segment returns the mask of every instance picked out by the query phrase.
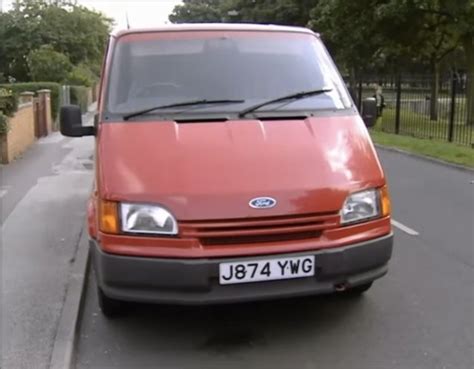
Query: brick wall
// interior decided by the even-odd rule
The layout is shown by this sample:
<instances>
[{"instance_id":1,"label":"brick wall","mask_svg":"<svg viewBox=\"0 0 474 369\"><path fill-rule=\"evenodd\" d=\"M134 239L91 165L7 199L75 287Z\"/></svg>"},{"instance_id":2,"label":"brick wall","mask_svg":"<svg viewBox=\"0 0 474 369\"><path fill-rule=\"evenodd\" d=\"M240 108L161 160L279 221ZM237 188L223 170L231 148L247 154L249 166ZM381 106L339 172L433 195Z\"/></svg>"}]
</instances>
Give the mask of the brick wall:
<instances>
[{"instance_id":1,"label":"brick wall","mask_svg":"<svg viewBox=\"0 0 474 369\"><path fill-rule=\"evenodd\" d=\"M1 163L8 163L17 157L27 149L35 140L34 115L34 111L32 101L21 105L15 115L11 118L9 118L9 125L10 129L8 133L0 137L1 143Z\"/></svg>"}]
</instances>

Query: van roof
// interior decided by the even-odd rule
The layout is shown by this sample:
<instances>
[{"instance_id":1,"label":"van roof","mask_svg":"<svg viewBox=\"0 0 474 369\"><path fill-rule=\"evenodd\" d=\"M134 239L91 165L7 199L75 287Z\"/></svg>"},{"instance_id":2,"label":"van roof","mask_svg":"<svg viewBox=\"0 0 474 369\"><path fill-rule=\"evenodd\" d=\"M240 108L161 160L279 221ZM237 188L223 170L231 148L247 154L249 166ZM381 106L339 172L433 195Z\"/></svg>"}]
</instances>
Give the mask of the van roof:
<instances>
[{"instance_id":1,"label":"van roof","mask_svg":"<svg viewBox=\"0 0 474 369\"><path fill-rule=\"evenodd\" d=\"M119 37L130 34L178 31L252 31L275 32L281 32L304 33L311 34L319 36L319 34L315 33L309 29L301 27L285 26L266 24L254 24L232 23L212 23L210 24L177 24L169 25L153 28L142 28L122 30L112 33L112 36Z\"/></svg>"}]
</instances>

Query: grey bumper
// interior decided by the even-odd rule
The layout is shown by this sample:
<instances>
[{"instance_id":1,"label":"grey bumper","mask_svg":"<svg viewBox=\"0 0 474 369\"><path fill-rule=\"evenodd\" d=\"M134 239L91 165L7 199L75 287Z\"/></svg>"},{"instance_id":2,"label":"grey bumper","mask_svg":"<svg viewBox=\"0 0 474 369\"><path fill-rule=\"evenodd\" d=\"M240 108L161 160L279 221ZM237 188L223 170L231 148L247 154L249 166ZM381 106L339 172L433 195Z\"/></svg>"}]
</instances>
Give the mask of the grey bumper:
<instances>
[{"instance_id":1,"label":"grey bumper","mask_svg":"<svg viewBox=\"0 0 474 369\"><path fill-rule=\"evenodd\" d=\"M328 293L335 291L335 285L343 283L352 286L368 283L386 274L388 268L387 264L392 254L393 234L384 237L345 247L299 253L217 259L173 259L120 256L104 253L95 241L90 242L96 276L98 285L108 297L128 301L179 304L209 304L247 301ZM221 262L253 260L293 256L315 255L316 276L308 278L220 286L218 280L219 266Z\"/></svg>"}]
</instances>

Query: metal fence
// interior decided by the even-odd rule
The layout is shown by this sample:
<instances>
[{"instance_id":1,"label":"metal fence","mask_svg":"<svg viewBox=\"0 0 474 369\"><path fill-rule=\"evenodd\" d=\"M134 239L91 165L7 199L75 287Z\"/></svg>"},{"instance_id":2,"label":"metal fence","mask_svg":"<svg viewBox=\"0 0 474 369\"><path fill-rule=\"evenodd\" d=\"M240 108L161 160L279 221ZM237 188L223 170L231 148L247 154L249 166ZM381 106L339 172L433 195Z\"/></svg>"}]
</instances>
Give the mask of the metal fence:
<instances>
[{"instance_id":1,"label":"metal fence","mask_svg":"<svg viewBox=\"0 0 474 369\"><path fill-rule=\"evenodd\" d=\"M432 76L371 77L362 79L352 91L354 99L360 108L361 101L368 97L374 97L377 89L381 89L384 105L379 123L377 127L386 132L412 136L422 138L443 140L469 146L474 147L474 117L468 113L467 88L468 77L465 75L454 74L441 77L438 89L438 99L432 101ZM474 99L474 95L469 98Z\"/></svg>"}]
</instances>

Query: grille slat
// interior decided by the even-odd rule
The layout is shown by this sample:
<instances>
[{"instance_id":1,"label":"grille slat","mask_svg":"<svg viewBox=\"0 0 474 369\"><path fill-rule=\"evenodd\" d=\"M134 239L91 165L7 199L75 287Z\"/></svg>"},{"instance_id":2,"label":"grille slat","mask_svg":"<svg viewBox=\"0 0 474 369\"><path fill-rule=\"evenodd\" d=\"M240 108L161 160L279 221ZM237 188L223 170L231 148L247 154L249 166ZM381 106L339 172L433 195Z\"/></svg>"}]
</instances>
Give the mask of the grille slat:
<instances>
[{"instance_id":1,"label":"grille slat","mask_svg":"<svg viewBox=\"0 0 474 369\"><path fill-rule=\"evenodd\" d=\"M309 225L286 227L267 228L259 229L238 229L222 231L199 231L191 232L193 231L183 232L186 237L198 237L196 238L205 237L218 237L233 236L237 235L242 236L258 236L265 235L286 234L302 232L315 231L320 231L328 228L328 225L324 224L319 224L315 225Z\"/></svg>"},{"instance_id":2,"label":"grille slat","mask_svg":"<svg viewBox=\"0 0 474 369\"><path fill-rule=\"evenodd\" d=\"M301 239L315 238L319 237L324 230L337 227L339 223L339 217L338 213L321 213L319 214L313 214L286 216L270 217L250 219L248 218L242 219L210 221L185 221L179 223L181 237L188 238L196 238L200 240L203 245L220 245L287 241Z\"/></svg>"},{"instance_id":3,"label":"grille slat","mask_svg":"<svg viewBox=\"0 0 474 369\"><path fill-rule=\"evenodd\" d=\"M191 222L181 222L180 226L184 228L198 229L211 228L235 228L258 227L272 226L296 224L309 223L320 223L330 221L336 222L339 218L338 214L331 213L324 215L314 215L304 216L284 217L266 218L246 219L242 219L218 221L213 221L205 222L207 221Z\"/></svg>"},{"instance_id":4,"label":"grille slat","mask_svg":"<svg viewBox=\"0 0 474 369\"><path fill-rule=\"evenodd\" d=\"M258 236L245 236L227 237L223 237L201 238L200 240L203 245L208 246L228 245L243 244L267 243L270 242L280 242L300 240L311 239L317 238L321 236L321 232L306 232L290 234L286 234Z\"/></svg>"}]
</instances>

